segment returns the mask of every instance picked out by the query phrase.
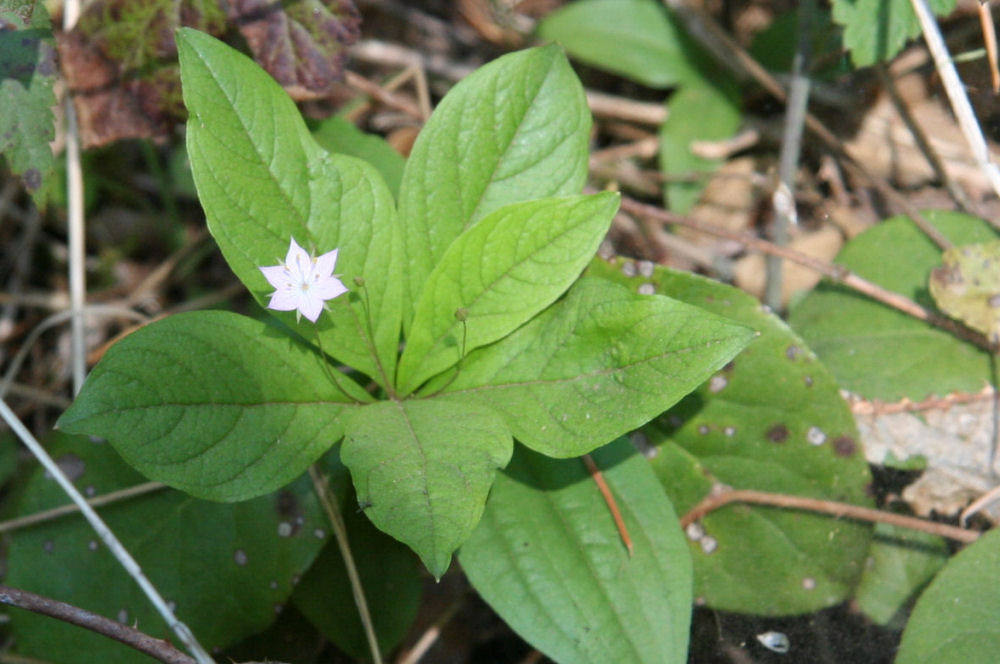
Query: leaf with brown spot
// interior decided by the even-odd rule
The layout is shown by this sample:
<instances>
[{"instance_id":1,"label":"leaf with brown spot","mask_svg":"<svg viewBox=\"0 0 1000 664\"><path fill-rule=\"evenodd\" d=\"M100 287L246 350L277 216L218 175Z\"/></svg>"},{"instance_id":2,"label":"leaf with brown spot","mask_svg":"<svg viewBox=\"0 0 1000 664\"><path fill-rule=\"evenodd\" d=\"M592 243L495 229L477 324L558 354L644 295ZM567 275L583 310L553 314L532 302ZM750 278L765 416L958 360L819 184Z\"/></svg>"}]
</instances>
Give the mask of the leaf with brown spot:
<instances>
[{"instance_id":1,"label":"leaf with brown spot","mask_svg":"<svg viewBox=\"0 0 1000 664\"><path fill-rule=\"evenodd\" d=\"M1000 240L949 248L942 256L943 266L933 269L929 279L929 290L938 306L950 316L963 322L970 327L984 334L995 343L1000 341Z\"/></svg>"},{"instance_id":2,"label":"leaf with brown spot","mask_svg":"<svg viewBox=\"0 0 1000 664\"><path fill-rule=\"evenodd\" d=\"M837 284L824 283L791 308L789 323L822 359L843 388L867 398L891 402L906 397L915 401L950 392L974 392L993 380L992 354L953 335ZM903 215L876 224L847 243L836 259L837 264L876 284L928 306L928 274L941 263L941 249ZM999 237L988 223L970 215L946 210L925 210L921 213L955 246L993 242ZM984 309L988 302L988 296L980 300Z\"/></svg>"},{"instance_id":3,"label":"leaf with brown spot","mask_svg":"<svg viewBox=\"0 0 1000 664\"><path fill-rule=\"evenodd\" d=\"M169 488L104 507L101 514L150 579L174 606L179 619L190 625L205 648L226 647L264 629L275 619L275 606L288 602L297 579L308 569L330 537L315 534L329 527L309 478L303 475L277 493L235 503L203 501ZM9 534L6 557L12 563L4 579L20 588L61 599L108 617L127 616L127 621L157 639L169 636L169 628L96 536L87 522L78 513ZM19 610L6 628L17 637L19 654L67 664L113 663L118 664L147 664L154 660L111 639L51 618ZM136 485L143 478L117 455L111 445L55 432L46 439L46 447L58 458L71 462L79 487L99 495ZM38 467L20 488L15 514L23 515L65 504L65 493ZM286 530L287 517L274 508L289 497L296 503L299 521L294 531ZM337 485L347 481L345 471L333 455L319 462Z\"/></svg>"},{"instance_id":4,"label":"leaf with brown spot","mask_svg":"<svg viewBox=\"0 0 1000 664\"><path fill-rule=\"evenodd\" d=\"M766 437L768 440L774 443L783 443L788 439L789 433L788 427L783 424L777 424L772 426L767 430Z\"/></svg>"},{"instance_id":5,"label":"leaf with brown spot","mask_svg":"<svg viewBox=\"0 0 1000 664\"><path fill-rule=\"evenodd\" d=\"M657 292L701 307L757 329L761 334L737 357L731 371L716 374L644 431L656 452L650 463L680 513L692 507L718 485L871 505L866 489L871 477L863 455L850 452L859 447L851 413L840 396L836 382L811 351L780 319L764 311L756 299L731 287L698 276L657 267L651 278L625 277L621 265L594 260L590 272L635 288L652 281ZM705 532L688 540L695 567L695 592L710 608L766 615L783 615L808 612L844 601L861 575L871 531L864 525L801 511L737 505L713 511L698 522Z\"/></svg>"},{"instance_id":6,"label":"leaf with brown spot","mask_svg":"<svg viewBox=\"0 0 1000 664\"><path fill-rule=\"evenodd\" d=\"M24 186L38 204L44 200L55 161L48 143L54 138L54 117L50 109L55 103L52 87L56 73L54 44L48 15L43 4L24 0L3 0L0 4L0 110L0 156L4 157L14 173L21 176Z\"/></svg>"}]
</instances>

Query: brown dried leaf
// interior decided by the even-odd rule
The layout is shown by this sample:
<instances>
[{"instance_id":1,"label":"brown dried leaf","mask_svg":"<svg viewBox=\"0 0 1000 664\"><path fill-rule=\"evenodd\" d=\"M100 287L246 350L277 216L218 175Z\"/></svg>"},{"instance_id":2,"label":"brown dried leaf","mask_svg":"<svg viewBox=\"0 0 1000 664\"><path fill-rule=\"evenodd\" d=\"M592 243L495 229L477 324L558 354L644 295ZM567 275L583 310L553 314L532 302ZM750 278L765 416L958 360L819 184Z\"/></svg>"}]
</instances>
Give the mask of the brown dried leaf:
<instances>
[{"instance_id":1,"label":"brown dried leaf","mask_svg":"<svg viewBox=\"0 0 1000 664\"><path fill-rule=\"evenodd\" d=\"M229 20L237 26L247 42L256 61L276 79L297 102L330 96L336 82L340 80L346 54L346 46L356 41L359 35L360 17L351 0L299 0L279 3L268 0L234 0L228 4Z\"/></svg>"},{"instance_id":2,"label":"brown dried leaf","mask_svg":"<svg viewBox=\"0 0 1000 664\"><path fill-rule=\"evenodd\" d=\"M174 30L181 26L193 27L221 38L231 26L238 27L256 59L297 100L327 97L343 68L345 47L358 37L359 16L350 0L293 0L289 2L265 4L262 0L240 0L228 6L228 15L217 0L186 0L180 4L166 1L96 0L88 5L74 29L58 38L63 73L75 102L84 147L97 147L122 138L164 138L185 115L181 98Z\"/></svg>"}]
</instances>

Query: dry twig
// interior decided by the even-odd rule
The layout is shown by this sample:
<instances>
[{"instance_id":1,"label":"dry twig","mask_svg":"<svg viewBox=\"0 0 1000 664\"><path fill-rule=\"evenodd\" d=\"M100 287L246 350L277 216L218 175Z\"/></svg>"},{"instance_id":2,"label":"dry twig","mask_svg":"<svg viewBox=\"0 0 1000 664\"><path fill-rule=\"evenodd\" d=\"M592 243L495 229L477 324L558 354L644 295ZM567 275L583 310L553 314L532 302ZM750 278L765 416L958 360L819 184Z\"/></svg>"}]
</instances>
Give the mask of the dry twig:
<instances>
[{"instance_id":1,"label":"dry twig","mask_svg":"<svg viewBox=\"0 0 1000 664\"><path fill-rule=\"evenodd\" d=\"M656 219L664 223L679 225L712 235L737 241L749 248L786 259L816 271L834 281L906 314L947 331L966 341L992 353L998 350L984 336L946 317L928 310L906 297L870 282L844 267L822 261L797 251L779 246L750 234L733 231L701 222L660 208L623 197L621 203L621 209L635 215Z\"/></svg>"},{"instance_id":2,"label":"dry twig","mask_svg":"<svg viewBox=\"0 0 1000 664\"><path fill-rule=\"evenodd\" d=\"M683 529L711 512L732 503L748 503L783 508L798 509L827 514L838 517L870 522L883 523L929 533L966 543L974 542L980 537L980 532L918 518L850 504L806 497L751 490L739 490L731 489L708 495L679 520Z\"/></svg>"},{"instance_id":3,"label":"dry twig","mask_svg":"<svg viewBox=\"0 0 1000 664\"><path fill-rule=\"evenodd\" d=\"M155 659L168 664L196 664L196 660L175 648L170 642L150 636L130 626L83 609L57 600L14 588L0 585L0 603L21 608L57 619L86 629L119 642Z\"/></svg>"}]
</instances>

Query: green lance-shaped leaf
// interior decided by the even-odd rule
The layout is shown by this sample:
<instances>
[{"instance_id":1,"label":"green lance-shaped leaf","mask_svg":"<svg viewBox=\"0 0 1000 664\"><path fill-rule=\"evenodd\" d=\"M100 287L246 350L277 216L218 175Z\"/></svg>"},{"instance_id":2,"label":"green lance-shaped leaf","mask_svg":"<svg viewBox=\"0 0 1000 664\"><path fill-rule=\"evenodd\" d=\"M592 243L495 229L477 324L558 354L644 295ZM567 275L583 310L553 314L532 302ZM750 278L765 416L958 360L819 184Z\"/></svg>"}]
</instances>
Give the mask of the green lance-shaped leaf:
<instances>
[{"instance_id":1,"label":"green lance-shaped leaf","mask_svg":"<svg viewBox=\"0 0 1000 664\"><path fill-rule=\"evenodd\" d=\"M1000 572L1000 531L991 531L952 559L923 593L915 606L903 636L895 663L900 664L935 664L940 663L991 664L997 660L997 653L1000 649L1000 630L996 618L1000 613L1000 587L996 582Z\"/></svg>"},{"instance_id":2,"label":"green lance-shaped leaf","mask_svg":"<svg viewBox=\"0 0 1000 664\"><path fill-rule=\"evenodd\" d=\"M579 459L554 460L519 447L509 467L498 476L480 525L460 551L461 565L478 592L520 636L557 662L577 664L680 664L686 661L692 598L691 559L674 511L648 463L622 438L593 453L594 459L609 486L635 548L630 557L606 503Z\"/></svg>"},{"instance_id":3,"label":"green lance-shaped leaf","mask_svg":"<svg viewBox=\"0 0 1000 664\"><path fill-rule=\"evenodd\" d=\"M400 183L406 160L386 139L379 135L364 133L343 115L334 115L316 124L312 129L312 135L319 145L328 151L358 157L370 163L380 174L395 197L398 193Z\"/></svg>"},{"instance_id":4,"label":"green lance-shaped leaf","mask_svg":"<svg viewBox=\"0 0 1000 664\"><path fill-rule=\"evenodd\" d=\"M406 268L408 315L403 319L408 331L413 306L421 296L425 280L453 240L464 230L498 208L511 203L579 193L585 183L591 118L582 86L558 46L548 46L506 55L472 73L445 96L423 129L407 161L400 190L400 217L405 220Z\"/></svg>"},{"instance_id":5,"label":"green lance-shaped leaf","mask_svg":"<svg viewBox=\"0 0 1000 664\"><path fill-rule=\"evenodd\" d=\"M230 313L209 311L180 314L146 326L112 346L91 374L78 397L57 423L63 431L106 437L127 462L145 475L198 497L230 501L243 500L273 491L293 480L343 435L341 417L356 404L335 385L322 365L320 355L261 322ZM339 382L347 388L352 381L343 376Z\"/></svg>"},{"instance_id":6,"label":"green lance-shaped leaf","mask_svg":"<svg viewBox=\"0 0 1000 664\"><path fill-rule=\"evenodd\" d=\"M739 127L741 120L739 85L721 72L712 80L705 80L685 85L672 95L668 103L669 116L659 129L660 148L659 165L663 173L682 177L666 178L664 184L664 200L671 211L685 215L698 200L705 188L708 174L715 172L725 160L719 158L710 158L699 155L693 149L698 141L722 141L731 137ZM695 174L706 174L706 178L691 178Z\"/></svg>"},{"instance_id":7,"label":"green lance-shaped leaf","mask_svg":"<svg viewBox=\"0 0 1000 664\"><path fill-rule=\"evenodd\" d=\"M461 364L456 376L444 375L427 386L428 393L443 386L450 397L488 405L502 414L518 441L544 454L561 457L581 455L649 421L671 406L738 353L753 338L754 331L703 310L662 296L639 295L604 279L584 278L574 285L565 298L503 340L469 355Z\"/></svg>"},{"instance_id":8,"label":"green lance-shaped leaf","mask_svg":"<svg viewBox=\"0 0 1000 664\"><path fill-rule=\"evenodd\" d=\"M392 194L373 167L360 159L327 153L315 143L289 96L251 60L210 36L185 28L177 33L185 103L191 115L187 127L187 145L193 175L211 232L232 269L263 306L273 290L258 268L280 263L293 236L306 250L324 253L339 248L337 274L353 293L328 302L330 313L321 317L317 327L325 349L337 359L367 374L383 386L390 385L397 357L402 306L402 234L397 221ZM297 322L294 312L274 313L310 341L316 333L309 321ZM364 279L364 288L354 285L356 276Z\"/></svg>"},{"instance_id":9,"label":"green lance-shaped leaf","mask_svg":"<svg viewBox=\"0 0 1000 664\"><path fill-rule=\"evenodd\" d=\"M568 4L545 18L539 25L538 34L545 39L559 42L573 57L596 67L618 73L650 87L663 88L700 78L698 64L706 62L706 57L686 35L684 30L668 9L655 0L582 0Z\"/></svg>"},{"instance_id":10,"label":"green lance-shaped leaf","mask_svg":"<svg viewBox=\"0 0 1000 664\"><path fill-rule=\"evenodd\" d=\"M511 458L513 442L509 431L501 418L489 409L438 398L429 400L385 401L365 406L348 423L340 458L350 470L360 504L364 505L366 514L379 529L409 545L421 558L430 572L438 579L447 570L452 554L467 538L478 523L497 469L505 466Z\"/></svg>"},{"instance_id":11,"label":"green lance-shaped leaf","mask_svg":"<svg viewBox=\"0 0 1000 664\"><path fill-rule=\"evenodd\" d=\"M429 378L457 363L462 354L501 338L524 323L555 300L571 285L594 254L618 206L618 195L605 193L592 196L579 196L512 204L491 214L453 243L428 278L419 302L399 368L398 383L402 394L408 394ZM455 316L459 309L464 310L464 321Z\"/></svg>"}]
</instances>

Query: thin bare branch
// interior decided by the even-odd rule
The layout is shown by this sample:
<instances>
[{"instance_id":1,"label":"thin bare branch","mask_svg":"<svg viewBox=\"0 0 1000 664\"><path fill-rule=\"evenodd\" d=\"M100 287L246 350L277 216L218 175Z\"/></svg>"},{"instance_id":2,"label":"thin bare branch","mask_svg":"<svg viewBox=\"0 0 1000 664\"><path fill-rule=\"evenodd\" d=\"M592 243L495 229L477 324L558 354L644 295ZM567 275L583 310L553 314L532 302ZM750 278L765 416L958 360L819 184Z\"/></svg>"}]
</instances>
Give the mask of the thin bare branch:
<instances>
[{"instance_id":1,"label":"thin bare branch","mask_svg":"<svg viewBox=\"0 0 1000 664\"><path fill-rule=\"evenodd\" d=\"M816 0L803 0L799 8L797 45L791 73L791 81L782 137L778 171L779 184L773 195L773 207L775 214L771 236L777 246L787 246L790 231L798 222L795 200L795 177L799 163L804 122L810 91L809 65L811 54L811 40L813 16L816 12ZM782 306L782 262L777 256L768 256L766 263L767 279L763 301L776 311Z\"/></svg>"},{"instance_id":2,"label":"thin bare branch","mask_svg":"<svg viewBox=\"0 0 1000 664\"><path fill-rule=\"evenodd\" d=\"M622 196L621 209L632 214L656 219L662 222L679 225L708 234L736 241L749 248L786 259L813 270L868 297L941 329L945 330L964 340L992 353L998 349L982 335L949 318L928 310L906 297L870 282L844 267L828 263L791 249L779 246L750 234L735 231L705 223L650 205Z\"/></svg>"},{"instance_id":3,"label":"thin bare branch","mask_svg":"<svg viewBox=\"0 0 1000 664\"><path fill-rule=\"evenodd\" d=\"M379 646L362 585L350 547L346 527L336 498L333 494L327 479L321 472L315 463L309 469L309 474L317 495L333 529L335 538L344 561L353 596L368 644L371 657L374 664L382 664L381 650Z\"/></svg>"},{"instance_id":4,"label":"thin bare branch","mask_svg":"<svg viewBox=\"0 0 1000 664\"><path fill-rule=\"evenodd\" d=\"M596 463L588 453L581 457L588 471L595 482L611 514L624 546L627 550L630 557L634 554L634 549L633 544L625 523L612 492Z\"/></svg>"},{"instance_id":5,"label":"thin bare branch","mask_svg":"<svg viewBox=\"0 0 1000 664\"><path fill-rule=\"evenodd\" d=\"M172 610L144 573L138 564L113 532L87 502L74 485L34 436L20 420L4 401L0 398L0 416L20 439L73 502L77 504L83 514L97 535L120 564L136 582L167 624L193 655L199 664L215 664L212 659L187 626L176 618Z\"/></svg>"},{"instance_id":6,"label":"thin bare branch","mask_svg":"<svg viewBox=\"0 0 1000 664\"><path fill-rule=\"evenodd\" d=\"M443 629L447 624L457 613L464 603L465 598L461 597L449 605L446 609L422 635L410 649L399 656L395 664L417 664L438 639Z\"/></svg>"},{"instance_id":7,"label":"thin bare branch","mask_svg":"<svg viewBox=\"0 0 1000 664\"><path fill-rule=\"evenodd\" d=\"M72 605L47 597L6 586L0 585L0 604L14 606L57 619L67 623L81 627L114 640L167 664L197 664L196 660L181 652L166 640L155 638L127 625Z\"/></svg>"},{"instance_id":8,"label":"thin bare branch","mask_svg":"<svg viewBox=\"0 0 1000 664\"><path fill-rule=\"evenodd\" d=\"M68 515L77 513L81 510L78 505L71 503L65 505L1 522L0 523L0 533L12 531L21 528L49 521ZM98 496L85 501L91 506L95 508L111 504L166 488L164 484L157 482L148 482Z\"/></svg>"},{"instance_id":9,"label":"thin bare branch","mask_svg":"<svg viewBox=\"0 0 1000 664\"><path fill-rule=\"evenodd\" d=\"M875 68L883 87L894 107L913 137L917 147L924 156L937 178L945 187L953 201L962 209L968 211L974 211L974 206L964 191L949 175L940 157L929 141L926 134L916 121L907 104L902 98L895 80L889 70L884 64L880 63Z\"/></svg>"},{"instance_id":10,"label":"thin bare branch","mask_svg":"<svg viewBox=\"0 0 1000 664\"><path fill-rule=\"evenodd\" d=\"M354 72L345 71L346 82L349 86L370 96L385 105L403 112L420 121L424 120L424 114L418 106L409 100L394 93L387 91L375 83Z\"/></svg>"},{"instance_id":11,"label":"thin bare branch","mask_svg":"<svg viewBox=\"0 0 1000 664\"><path fill-rule=\"evenodd\" d=\"M851 504L805 497L752 490L739 490L731 489L707 496L679 520L683 529L696 522L712 511L733 503L749 503L789 509L797 509L827 514L837 517L876 523L884 523L937 535L965 543L972 543L980 537L980 532L918 518Z\"/></svg>"}]
</instances>

